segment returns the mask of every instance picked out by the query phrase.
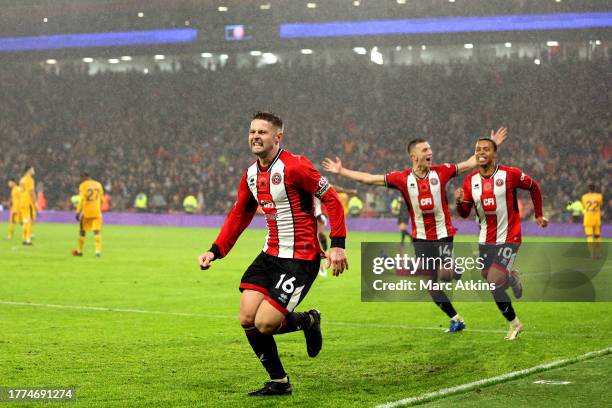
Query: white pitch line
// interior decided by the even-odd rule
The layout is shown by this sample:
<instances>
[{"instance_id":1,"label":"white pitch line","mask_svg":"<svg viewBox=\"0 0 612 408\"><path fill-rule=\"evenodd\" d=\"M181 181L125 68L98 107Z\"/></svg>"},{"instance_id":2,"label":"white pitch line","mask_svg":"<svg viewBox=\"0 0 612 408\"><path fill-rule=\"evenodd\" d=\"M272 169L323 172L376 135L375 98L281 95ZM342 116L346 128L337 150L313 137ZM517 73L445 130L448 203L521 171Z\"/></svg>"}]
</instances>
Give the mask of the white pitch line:
<instances>
[{"instance_id":1,"label":"white pitch line","mask_svg":"<svg viewBox=\"0 0 612 408\"><path fill-rule=\"evenodd\" d=\"M91 306L71 305L47 304L23 302L4 301L0 301L0 304L21 306L44 307L49 308L70 309L83 310L128 313L147 314L158 315L168 315L190 317L198 317L222 319L228 319L233 317L226 315L208 314L187 313L177 312L168 312L151 310L129 309L118 308L98 307Z\"/></svg>"},{"instance_id":2,"label":"white pitch line","mask_svg":"<svg viewBox=\"0 0 612 408\"><path fill-rule=\"evenodd\" d=\"M218 319L235 319L238 317L228 315L179 312L171 312L151 310L133 309L123 308L76 305L69 305L38 303L7 301L0 301L0 305L8 305L38 307L64 309L83 310L107 312L132 313L139 314L162 315L189 317L196 317ZM353 322L326 320L325 323L330 325L374 328L389 329L413 330L436 331L443 332L443 327L434 327L414 326L398 324L391 324L364 322ZM527 333L533 335L572 337L584 337L586 334L578 333L559 333L536 331L528 331ZM468 327L466 331L478 333L495 333L506 334L507 330L487 329L473 329Z\"/></svg>"},{"instance_id":3,"label":"white pitch line","mask_svg":"<svg viewBox=\"0 0 612 408\"><path fill-rule=\"evenodd\" d=\"M466 392L474 389L478 387L482 387L509 381L532 374L566 366L612 353L612 347L608 347L603 349L586 353L582 355L572 358L559 360L525 369L511 372L498 376L479 380L472 382L427 393L421 395L379 405L374 408L391 408L403 406L413 405Z\"/></svg>"}]
</instances>

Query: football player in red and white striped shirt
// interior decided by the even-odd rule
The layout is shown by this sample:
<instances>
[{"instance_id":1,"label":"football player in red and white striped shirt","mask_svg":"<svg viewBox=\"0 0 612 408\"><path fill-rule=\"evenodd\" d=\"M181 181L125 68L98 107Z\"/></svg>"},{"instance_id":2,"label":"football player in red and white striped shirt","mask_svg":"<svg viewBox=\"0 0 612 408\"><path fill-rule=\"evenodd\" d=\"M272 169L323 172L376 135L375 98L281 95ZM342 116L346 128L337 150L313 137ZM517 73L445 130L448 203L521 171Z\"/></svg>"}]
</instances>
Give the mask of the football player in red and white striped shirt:
<instances>
[{"instance_id":1,"label":"football player in red and white striped shirt","mask_svg":"<svg viewBox=\"0 0 612 408\"><path fill-rule=\"evenodd\" d=\"M341 161L337 156L335 162L327 157L323 162L323 168L327 171L361 183L382 186L399 190L402 194L409 210L412 227L411 234L417 257L432 258L443 258L443 260L452 256L453 240L456 230L452 224L446 197L446 184L452 178L475 168L477 164L475 155L460 163L447 163L440 165L432 165L433 152L428 142L423 139L414 139L408 145L407 150L412 162L412 167L401 171L394 171L381 176L352 170L342 167ZM463 319L456 311L447 295L441 290L431 290L430 294L434 302L451 320L448 332L462 331L466 327ZM496 132L491 132L491 137L501 143L506 139L507 131L503 127ZM427 272L436 280L441 271L432 270Z\"/></svg>"},{"instance_id":2,"label":"football player in red and white striped shirt","mask_svg":"<svg viewBox=\"0 0 612 408\"><path fill-rule=\"evenodd\" d=\"M270 376L263 388L248 394L252 396L262 396L288 394L293 390L280 360L273 335L301 330L305 333L308 356L315 357L321 349L320 312L315 309L300 313L292 311L304 298L318 274L322 254L317 237L317 223L314 213L314 198L319 198L326 208L330 218L331 232L331 248L327 257L335 277L348 267L344 249L346 233L343 208L336 193L305 156L294 155L279 147L283 137L283 122L278 116L264 111L253 115L250 125L248 142L252 152L258 159L249 167L240 180L237 199L210 250L199 256L200 269L208 269L213 260L220 259L227 255L243 231L250 224L259 204L263 210L267 222L268 232L263 249L244 274L239 287L242 293L240 301L240 321L251 346Z\"/></svg>"},{"instance_id":3,"label":"football player in red and white striped shirt","mask_svg":"<svg viewBox=\"0 0 612 408\"><path fill-rule=\"evenodd\" d=\"M545 228L549 221L542 214L542 197L538 182L517 168L496 164L497 146L493 140L484 138L477 141L475 153L480 169L466 177L462 187L455 191L455 197L458 214L464 218L468 217L473 206L479 219L480 225L479 243L480 247L480 255L484 260L485 267L481 273L489 283L495 283L496 288L492 293L498 307L502 314L510 323L509 331L505 339L514 340L524 328L516 315L506 289L510 284L517 299L523 295L519 276L512 268L521 240L521 225L516 190L520 189L529 190L534 206L536 219L536 223Z\"/></svg>"}]
</instances>

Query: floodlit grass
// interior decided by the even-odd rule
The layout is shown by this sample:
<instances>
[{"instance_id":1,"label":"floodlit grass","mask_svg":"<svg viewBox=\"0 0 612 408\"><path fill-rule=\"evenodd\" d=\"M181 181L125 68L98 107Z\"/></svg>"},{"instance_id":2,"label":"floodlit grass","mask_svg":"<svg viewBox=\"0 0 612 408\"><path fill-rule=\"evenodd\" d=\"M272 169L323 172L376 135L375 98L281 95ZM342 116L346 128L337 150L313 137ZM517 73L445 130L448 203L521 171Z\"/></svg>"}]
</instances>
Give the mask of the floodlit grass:
<instances>
[{"instance_id":1,"label":"floodlit grass","mask_svg":"<svg viewBox=\"0 0 612 408\"><path fill-rule=\"evenodd\" d=\"M22 247L18 241L0 241L0 387L76 387L77 403L70 406L130 407L207 406L223 407L288 405L307 407L372 406L612 346L612 317L609 303L515 303L516 310L527 329L518 342L503 341L507 325L493 303L465 303L455 305L469 326L465 332L454 336L443 333L448 319L431 303L361 303L360 296L359 250L361 241L394 241L398 234L350 233L347 251L351 268L342 277L319 278L298 310L316 307L323 312L324 349L316 360L307 357L302 333L293 333L275 337L284 363L294 385L294 395L281 399L248 399L244 393L260 386L267 376L251 350L238 323L238 284L242 273L261 248L265 231L247 230L228 257L215 263L209 271L199 271L196 255L208 248L217 231L209 229L106 226L103 231L103 258L93 257L93 237L88 237L84 258L72 258L68 252L76 245L77 225L41 224L36 226L34 247ZM521 394L513 393L512 382L439 402L439 407L450 401L459 405L516 406L553 404L544 386L535 387L531 377L517 382ZM610 397L604 382L590 381L584 367L605 367L603 373L610 373L610 357L563 368L576 379L564 402L573 406L602 406ZM6 231L6 224L0 224L0 231ZM40 306L7 303L32 303Z\"/></svg>"}]
</instances>

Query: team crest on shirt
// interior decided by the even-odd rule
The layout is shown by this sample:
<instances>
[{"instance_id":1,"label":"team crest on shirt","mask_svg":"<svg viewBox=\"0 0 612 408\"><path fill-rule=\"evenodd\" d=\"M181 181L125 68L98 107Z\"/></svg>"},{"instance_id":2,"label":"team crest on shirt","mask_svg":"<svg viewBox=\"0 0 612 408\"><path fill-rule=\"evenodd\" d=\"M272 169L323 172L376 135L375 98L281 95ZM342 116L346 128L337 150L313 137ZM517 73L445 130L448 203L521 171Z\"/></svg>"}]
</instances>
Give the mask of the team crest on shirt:
<instances>
[{"instance_id":1,"label":"team crest on shirt","mask_svg":"<svg viewBox=\"0 0 612 408\"><path fill-rule=\"evenodd\" d=\"M250 178L249 176L248 183L247 181L249 187L254 187L256 183L256 178L255 176L251 176Z\"/></svg>"},{"instance_id":2,"label":"team crest on shirt","mask_svg":"<svg viewBox=\"0 0 612 408\"><path fill-rule=\"evenodd\" d=\"M282 177L280 173L274 173L271 178L272 183L275 185L279 185L282 181Z\"/></svg>"},{"instance_id":3,"label":"team crest on shirt","mask_svg":"<svg viewBox=\"0 0 612 408\"><path fill-rule=\"evenodd\" d=\"M504 185L504 183L503 179L497 179L495 183L498 187L500 187Z\"/></svg>"},{"instance_id":4,"label":"team crest on shirt","mask_svg":"<svg viewBox=\"0 0 612 408\"><path fill-rule=\"evenodd\" d=\"M430 181L431 185L435 185L434 186L438 184L439 182L437 178L434 178L430 179Z\"/></svg>"}]
</instances>

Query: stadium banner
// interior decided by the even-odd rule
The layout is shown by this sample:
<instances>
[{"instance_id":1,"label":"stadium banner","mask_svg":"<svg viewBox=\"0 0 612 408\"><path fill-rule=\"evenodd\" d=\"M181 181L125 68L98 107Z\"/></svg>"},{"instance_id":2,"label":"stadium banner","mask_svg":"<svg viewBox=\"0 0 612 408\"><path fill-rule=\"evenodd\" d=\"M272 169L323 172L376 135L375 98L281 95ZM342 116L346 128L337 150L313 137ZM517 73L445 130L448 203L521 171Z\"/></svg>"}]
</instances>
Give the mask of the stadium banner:
<instances>
[{"instance_id":1,"label":"stadium banner","mask_svg":"<svg viewBox=\"0 0 612 408\"><path fill-rule=\"evenodd\" d=\"M175 213L169 214L108 212L103 214L104 225L160 226L218 228L222 226L226 215L210 215ZM524 236L572 237L584 239L584 228L582 223L550 223L547 228L543 229L533 222L522 222L522 231ZM348 218L346 222L348 231L377 232L397 232L397 218ZM75 223L74 212L50 210L38 213L36 222L47 223ZM461 234L479 234L479 225L471 220L453 219L453 224ZM265 218L260 216L255 216L250 227L263 229L267 228ZM612 224L601 224L601 237L612 237ZM9 211L0 211L0 222L8 220Z\"/></svg>"},{"instance_id":2,"label":"stadium banner","mask_svg":"<svg viewBox=\"0 0 612 408\"><path fill-rule=\"evenodd\" d=\"M493 294L505 290L515 301L518 293L520 301L573 302L612 302L612 260L607 259L612 247L612 242L601 242L598 248L585 242L528 242L520 244L482 245L475 243L461 242L425 241L402 245L398 243L361 242L361 299L365 302L408 302L431 301L430 291L443 290L452 301L494 301Z\"/></svg>"}]
</instances>

